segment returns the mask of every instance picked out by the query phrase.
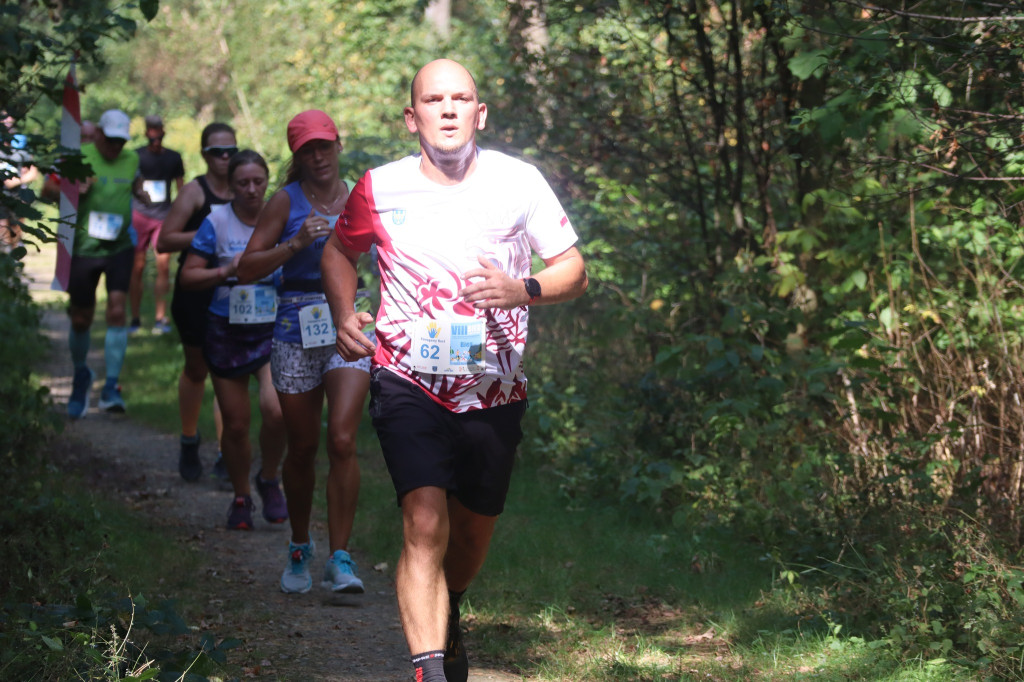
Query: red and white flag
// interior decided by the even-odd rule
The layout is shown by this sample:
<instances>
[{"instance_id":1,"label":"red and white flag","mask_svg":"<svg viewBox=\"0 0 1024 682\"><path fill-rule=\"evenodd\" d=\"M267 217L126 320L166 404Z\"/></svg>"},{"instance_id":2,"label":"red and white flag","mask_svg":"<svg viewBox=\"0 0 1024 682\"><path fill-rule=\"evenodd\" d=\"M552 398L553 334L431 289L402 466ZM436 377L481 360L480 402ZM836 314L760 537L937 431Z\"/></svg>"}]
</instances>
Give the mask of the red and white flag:
<instances>
[{"instance_id":1,"label":"red and white flag","mask_svg":"<svg viewBox=\"0 0 1024 682\"><path fill-rule=\"evenodd\" d=\"M50 289L67 291L70 272L71 256L74 242L79 200L78 182L61 177L60 181L59 220L57 234L57 253L54 279ZM63 93L61 135L61 146L67 149L79 150L81 146L81 114L75 64L73 58L66 79Z\"/></svg>"}]
</instances>

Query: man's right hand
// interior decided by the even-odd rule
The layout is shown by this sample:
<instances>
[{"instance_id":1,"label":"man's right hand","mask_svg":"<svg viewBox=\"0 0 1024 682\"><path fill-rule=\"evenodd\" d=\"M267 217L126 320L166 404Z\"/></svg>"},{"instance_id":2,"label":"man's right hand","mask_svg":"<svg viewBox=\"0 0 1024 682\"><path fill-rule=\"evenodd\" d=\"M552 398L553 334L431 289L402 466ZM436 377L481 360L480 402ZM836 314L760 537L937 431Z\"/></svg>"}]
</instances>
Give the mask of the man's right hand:
<instances>
[{"instance_id":1,"label":"man's right hand","mask_svg":"<svg viewBox=\"0 0 1024 682\"><path fill-rule=\"evenodd\" d=\"M372 314L365 312L354 312L347 315L337 327L337 336L336 347L339 354L346 362L353 362L362 358L371 356L375 353L376 345L368 339L363 330L366 326L375 322Z\"/></svg>"}]
</instances>

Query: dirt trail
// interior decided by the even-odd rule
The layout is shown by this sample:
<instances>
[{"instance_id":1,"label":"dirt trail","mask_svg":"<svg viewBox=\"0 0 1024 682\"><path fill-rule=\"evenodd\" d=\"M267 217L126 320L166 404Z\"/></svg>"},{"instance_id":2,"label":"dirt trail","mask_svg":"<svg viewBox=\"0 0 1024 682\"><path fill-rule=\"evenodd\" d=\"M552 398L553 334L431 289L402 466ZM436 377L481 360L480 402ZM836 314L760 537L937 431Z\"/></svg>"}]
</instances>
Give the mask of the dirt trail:
<instances>
[{"instance_id":1,"label":"dirt trail","mask_svg":"<svg viewBox=\"0 0 1024 682\"><path fill-rule=\"evenodd\" d=\"M178 435L157 432L123 415L110 415L96 410L97 389L93 391L91 409L85 419L68 423L59 446L89 463L88 484L121 501L167 532L169 540L200 552L208 579L195 581L199 603L206 604L200 622L219 637L238 637L250 653L247 671L258 679L289 680L407 682L412 676L393 593L393 566L385 572L374 571L371 560L355 554L366 589L365 595L336 595L319 587L319 571L324 557L319 555L313 567L315 586L306 595L283 595L277 583L285 562L289 527L265 524L259 515L253 532L228 532L224 527L230 495L208 476L196 484L185 483L177 473ZM52 345L46 362L40 369L61 413L70 392L71 365L66 348L68 319L62 312L47 311L42 326ZM53 264L52 249L26 258L26 274L35 297L48 300ZM499 671L473 669L469 682L510 682L524 678ZM208 471L215 455L215 444L203 443L201 455ZM102 369L102 347L93 349L89 364L96 371ZM322 523L312 528L313 538L325 547L326 531ZM238 662L241 654L229 651L229 659Z\"/></svg>"}]
</instances>

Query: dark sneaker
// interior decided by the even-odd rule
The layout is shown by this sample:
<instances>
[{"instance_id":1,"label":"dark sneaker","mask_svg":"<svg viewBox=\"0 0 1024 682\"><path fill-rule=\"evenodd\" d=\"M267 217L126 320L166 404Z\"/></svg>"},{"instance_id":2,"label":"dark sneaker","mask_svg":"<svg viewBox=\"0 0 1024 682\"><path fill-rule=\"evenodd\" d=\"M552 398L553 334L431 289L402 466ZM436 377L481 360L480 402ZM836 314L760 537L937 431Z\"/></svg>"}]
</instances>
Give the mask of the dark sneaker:
<instances>
[{"instance_id":1,"label":"dark sneaker","mask_svg":"<svg viewBox=\"0 0 1024 682\"><path fill-rule=\"evenodd\" d=\"M255 508L250 495L235 497L229 508L227 524L227 528L231 530L252 530L254 526L252 514Z\"/></svg>"},{"instance_id":2,"label":"dark sneaker","mask_svg":"<svg viewBox=\"0 0 1024 682\"><path fill-rule=\"evenodd\" d=\"M112 386L105 386L102 390L98 405L99 409L109 413L123 413L126 411L119 384Z\"/></svg>"},{"instance_id":3,"label":"dark sneaker","mask_svg":"<svg viewBox=\"0 0 1024 682\"><path fill-rule=\"evenodd\" d=\"M200 437L198 432L194 437L190 438L182 436L180 441L179 472L183 479L190 482L194 482L198 480L202 474L203 468L199 456Z\"/></svg>"},{"instance_id":4,"label":"dark sneaker","mask_svg":"<svg viewBox=\"0 0 1024 682\"><path fill-rule=\"evenodd\" d=\"M463 643L459 612L457 608L450 614L444 656L443 667L447 682L468 682L468 657Z\"/></svg>"},{"instance_id":5,"label":"dark sneaker","mask_svg":"<svg viewBox=\"0 0 1024 682\"><path fill-rule=\"evenodd\" d=\"M355 574L356 566L347 551L337 549L325 565L324 575L321 585L335 592L348 593L364 593L364 584Z\"/></svg>"},{"instance_id":6,"label":"dark sneaker","mask_svg":"<svg viewBox=\"0 0 1024 682\"><path fill-rule=\"evenodd\" d=\"M280 488L279 479L263 480L258 473L254 479L256 489L261 499L263 518L268 522L274 524L282 523L288 519L288 514L286 500Z\"/></svg>"},{"instance_id":7,"label":"dark sneaker","mask_svg":"<svg viewBox=\"0 0 1024 682\"><path fill-rule=\"evenodd\" d=\"M141 321L137 318L132 319L129 327L128 332L130 336L137 334L141 329Z\"/></svg>"},{"instance_id":8,"label":"dark sneaker","mask_svg":"<svg viewBox=\"0 0 1024 682\"><path fill-rule=\"evenodd\" d=\"M72 392L67 405L67 413L70 418L77 419L84 417L89 408L89 396L94 378L94 374L86 365L75 370L72 385Z\"/></svg>"},{"instance_id":9,"label":"dark sneaker","mask_svg":"<svg viewBox=\"0 0 1024 682\"><path fill-rule=\"evenodd\" d=\"M212 475L221 482L229 482L230 479L227 471L222 452L218 451L216 460L212 468Z\"/></svg>"}]
</instances>

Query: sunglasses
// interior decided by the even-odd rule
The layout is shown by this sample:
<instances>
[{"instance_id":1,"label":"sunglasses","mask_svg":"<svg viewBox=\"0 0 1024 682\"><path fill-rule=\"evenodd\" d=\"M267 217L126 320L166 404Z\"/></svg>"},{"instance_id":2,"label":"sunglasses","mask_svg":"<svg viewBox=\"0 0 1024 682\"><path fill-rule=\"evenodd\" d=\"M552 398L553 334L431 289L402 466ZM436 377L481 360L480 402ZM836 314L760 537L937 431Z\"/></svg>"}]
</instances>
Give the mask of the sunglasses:
<instances>
[{"instance_id":1,"label":"sunglasses","mask_svg":"<svg viewBox=\"0 0 1024 682\"><path fill-rule=\"evenodd\" d=\"M202 148L201 153L216 157L230 157L237 153L240 149L236 146L208 146Z\"/></svg>"}]
</instances>

